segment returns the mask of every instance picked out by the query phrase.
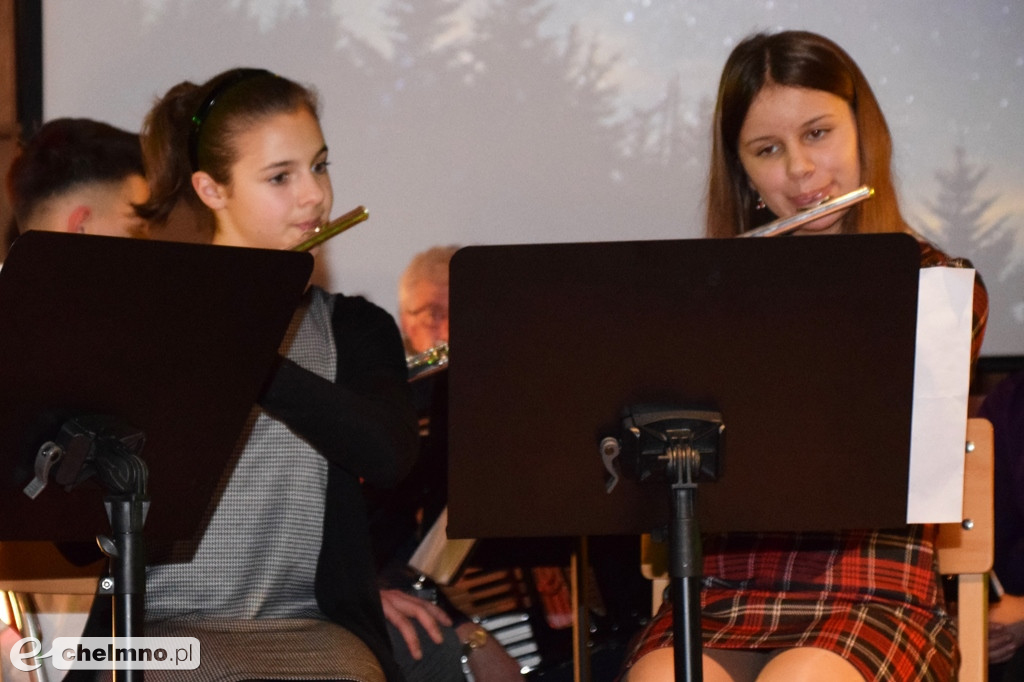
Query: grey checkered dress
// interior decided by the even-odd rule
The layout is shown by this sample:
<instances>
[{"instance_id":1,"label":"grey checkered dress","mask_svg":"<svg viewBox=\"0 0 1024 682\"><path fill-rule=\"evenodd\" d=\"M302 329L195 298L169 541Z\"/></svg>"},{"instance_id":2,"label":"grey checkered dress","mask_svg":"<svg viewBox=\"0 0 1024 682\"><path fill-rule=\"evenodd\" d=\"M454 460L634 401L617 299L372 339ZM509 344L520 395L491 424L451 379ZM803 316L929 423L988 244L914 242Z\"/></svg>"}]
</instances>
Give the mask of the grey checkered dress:
<instances>
[{"instance_id":1,"label":"grey checkered dress","mask_svg":"<svg viewBox=\"0 0 1024 682\"><path fill-rule=\"evenodd\" d=\"M228 618L237 619L315 617L319 615L314 594L314 578L322 531L327 465L322 456L280 422L255 407L250 417L239 447L219 485L208 515L208 524L202 536L185 541L174 549L171 559L186 557L195 549L192 561L167 563L148 567L146 602L147 620L157 621L169 618ZM287 357L321 376L334 379L337 358L331 326L332 297L317 288L307 308L298 311L299 325L293 324L287 340Z\"/></svg>"}]
</instances>

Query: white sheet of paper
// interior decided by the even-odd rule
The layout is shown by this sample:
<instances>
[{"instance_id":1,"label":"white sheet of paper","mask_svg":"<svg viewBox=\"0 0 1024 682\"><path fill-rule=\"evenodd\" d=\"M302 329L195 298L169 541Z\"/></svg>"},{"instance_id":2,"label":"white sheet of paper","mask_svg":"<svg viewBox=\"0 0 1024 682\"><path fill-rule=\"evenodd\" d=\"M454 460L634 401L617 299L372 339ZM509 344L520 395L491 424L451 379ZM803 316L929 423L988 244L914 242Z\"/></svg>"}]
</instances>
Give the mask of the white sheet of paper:
<instances>
[{"instance_id":1,"label":"white sheet of paper","mask_svg":"<svg viewBox=\"0 0 1024 682\"><path fill-rule=\"evenodd\" d=\"M963 498L964 452L969 384L974 269L932 267L920 269L920 275L910 454L910 472L907 519L909 523L945 523L961 521Z\"/></svg>"}]
</instances>

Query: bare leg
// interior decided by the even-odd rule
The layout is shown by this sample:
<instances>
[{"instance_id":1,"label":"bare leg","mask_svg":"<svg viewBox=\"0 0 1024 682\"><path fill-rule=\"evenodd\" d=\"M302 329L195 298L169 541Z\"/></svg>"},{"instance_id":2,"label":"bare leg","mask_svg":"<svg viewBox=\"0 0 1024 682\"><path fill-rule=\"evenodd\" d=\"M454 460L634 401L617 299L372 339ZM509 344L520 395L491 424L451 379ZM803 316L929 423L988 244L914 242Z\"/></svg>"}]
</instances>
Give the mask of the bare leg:
<instances>
[{"instance_id":1,"label":"bare leg","mask_svg":"<svg viewBox=\"0 0 1024 682\"><path fill-rule=\"evenodd\" d=\"M768 655L760 652L735 650L705 649L703 655L703 682L754 682L758 672L768 659ZM640 659L628 670L626 682L674 682L674 653L672 647L656 649Z\"/></svg>"},{"instance_id":2,"label":"bare leg","mask_svg":"<svg viewBox=\"0 0 1024 682\"><path fill-rule=\"evenodd\" d=\"M864 678L851 663L838 654L824 649L813 647L799 647L775 652L756 678L757 682L816 682L822 680L833 682L864 682Z\"/></svg>"}]
</instances>

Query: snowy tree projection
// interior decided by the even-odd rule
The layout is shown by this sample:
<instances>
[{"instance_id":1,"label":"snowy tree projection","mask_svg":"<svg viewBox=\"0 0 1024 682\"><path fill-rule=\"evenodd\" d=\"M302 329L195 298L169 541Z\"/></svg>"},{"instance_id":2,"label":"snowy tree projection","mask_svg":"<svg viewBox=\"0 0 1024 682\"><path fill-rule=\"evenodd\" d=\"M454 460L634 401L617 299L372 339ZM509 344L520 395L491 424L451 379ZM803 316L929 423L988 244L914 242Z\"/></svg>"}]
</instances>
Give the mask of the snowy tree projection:
<instances>
[{"instance_id":1,"label":"snowy tree projection","mask_svg":"<svg viewBox=\"0 0 1024 682\"><path fill-rule=\"evenodd\" d=\"M183 78L200 82L224 68L241 65L262 66L313 85L321 92L338 212L362 203L370 209L370 221L326 246L323 277L330 289L364 294L391 311L395 308L398 275L412 254L431 245L692 238L701 236L710 114L721 66L734 44L751 31L798 27L818 31L841 43L861 65L882 105L894 137L894 157L903 207L918 229L950 251L972 258L989 287L994 305L984 355L1024 354L1024 163L1024 131L1019 124L1024 97L1024 5L1003 0L868 0L840 5L803 0L657 0L89 0L46 0L44 16L44 116L91 116L136 130L155 96Z\"/></svg>"},{"instance_id":2,"label":"snowy tree projection","mask_svg":"<svg viewBox=\"0 0 1024 682\"><path fill-rule=\"evenodd\" d=\"M935 171L935 177L940 186L936 200L925 202L935 220L929 222L929 237L947 251L970 258L985 280L990 294L991 314L988 333L1011 335L1024 333L1024 260L1022 252L1024 233L1019 227L1021 217L1016 215L1018 228L1014 230L1010 214L992 215L993 209L998 203L998 196L986 194L982 186L990 170L968 161L966 150L961 146L955 146L952 167Z\"/></svg>"}]
</instances>

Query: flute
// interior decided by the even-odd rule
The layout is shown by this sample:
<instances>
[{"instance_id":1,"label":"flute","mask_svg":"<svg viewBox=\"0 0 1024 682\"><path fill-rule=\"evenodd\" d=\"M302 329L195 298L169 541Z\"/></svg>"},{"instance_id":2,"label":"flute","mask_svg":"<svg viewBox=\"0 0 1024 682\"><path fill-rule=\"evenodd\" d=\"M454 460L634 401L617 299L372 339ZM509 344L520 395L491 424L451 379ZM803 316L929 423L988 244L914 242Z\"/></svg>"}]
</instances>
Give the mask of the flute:
<instances>
[{"instance_id":1,"label":"flute","mask_svg":"<svg viewBox=\"0 0 1024 682\"><path fill-rule=\"evenodd\" d=\"M763 237L783 235L819 218L839 211L869 198L874 195L874 189L863 185L858 189L787 218L778 219L753 230L742 233L738 237Z\"/></svg>"},{"instance_id":2,"label":"flute","mask_svg":"<svg viewBox=\"0 0 1024 682\"><path fill-rule=\"evenodd\" d=\"M313 229L314 234L291 248L292 251L308 251L314 247L365 220L369 217L367 209L363 206L359 206L332 221Z\"/></svg>"},{"instance_id":3,"label":"flute","mask_svg":"<svg viewBox=\"0 0 1024 682\"><path fill-rule=\"evenodd\" d=\"M450 348L446 342L441 342L423 352L407 357L408 381L412 381L429 376L447 367L449 363Z\"/></svg>"}]
</instances>

